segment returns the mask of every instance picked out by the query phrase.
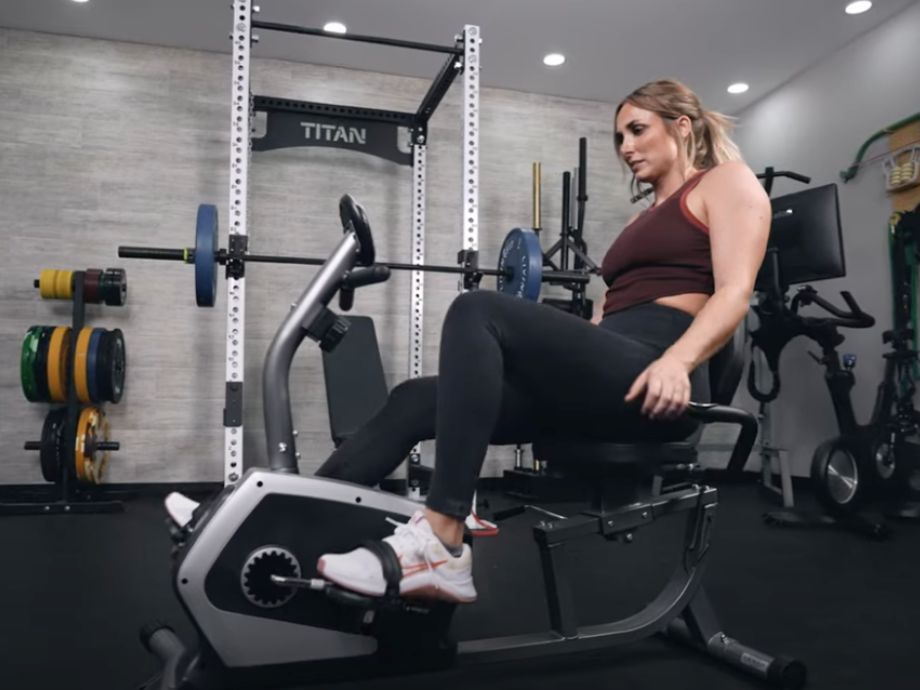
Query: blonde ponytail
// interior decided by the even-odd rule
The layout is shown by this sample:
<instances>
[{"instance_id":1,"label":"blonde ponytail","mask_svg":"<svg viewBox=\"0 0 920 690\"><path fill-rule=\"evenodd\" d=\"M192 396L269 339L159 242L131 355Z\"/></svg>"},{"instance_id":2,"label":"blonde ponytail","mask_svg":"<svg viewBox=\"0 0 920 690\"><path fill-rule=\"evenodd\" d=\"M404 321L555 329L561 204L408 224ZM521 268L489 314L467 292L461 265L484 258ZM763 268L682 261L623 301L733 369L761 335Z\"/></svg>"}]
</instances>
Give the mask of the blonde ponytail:
<instances>
[{"instance_id":1,"label":"blonde ponytail","mask_svg":"<svg viewBox=\"0 0 920 690\"><path fill-rule=\"evenodd\" d=\"M734 126L731 118L715 111L702 110L702 145L698 145L694 151L694 166L700 169L707 169L728 161L742 160L742 155L736 143L731 139L729 134Z\"/></svg>"}]
</instances>

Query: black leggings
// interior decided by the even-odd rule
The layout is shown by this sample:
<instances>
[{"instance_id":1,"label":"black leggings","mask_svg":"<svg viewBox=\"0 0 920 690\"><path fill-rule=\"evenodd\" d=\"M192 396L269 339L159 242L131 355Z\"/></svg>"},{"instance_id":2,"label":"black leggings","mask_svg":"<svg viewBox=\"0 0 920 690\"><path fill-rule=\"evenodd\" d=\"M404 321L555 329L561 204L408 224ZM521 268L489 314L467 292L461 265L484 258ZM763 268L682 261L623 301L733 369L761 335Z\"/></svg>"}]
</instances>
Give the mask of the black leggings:
<instances>
[{"instance_id":1,"label":"black leggings","mask_svg":"<svg viewBox=\"0 0 920 690\"><path fill-rule=\"evenodd\" d=\"M438 377L413 378L394 387L385 406L367 424L342 444L318 470L317 475L374 486L395 470L418 441L436 438L436 463L426 505L433 510L461 519L467 516L488 444L528 443L539 437L560 436L612 441L679 440L690 436L699 426L686 416L674 421L653 421L640 414L641 398L627 405L623 398L638 375L685 331L694 317L679 310L651 303L606 316L599 326L553 307L483 290L462 294L451 304L443 324ZM693 401L709 401L707 366L700 366L691 375Z\"/></svg>"}]
</instances>

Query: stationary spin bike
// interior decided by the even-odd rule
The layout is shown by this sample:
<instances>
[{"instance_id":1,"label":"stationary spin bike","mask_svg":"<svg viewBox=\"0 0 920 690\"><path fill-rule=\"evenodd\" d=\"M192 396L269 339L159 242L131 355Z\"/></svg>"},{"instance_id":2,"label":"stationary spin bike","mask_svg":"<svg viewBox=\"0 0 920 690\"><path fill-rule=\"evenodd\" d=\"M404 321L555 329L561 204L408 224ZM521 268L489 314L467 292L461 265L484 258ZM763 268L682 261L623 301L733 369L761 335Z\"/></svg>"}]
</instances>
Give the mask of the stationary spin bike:
<instances>
[{"instance_id":1,"label":"stationary spin bike","mask_svg":"<svg viewBox=\"0 0 920 690\"><path fill-rule=\"evenodd\" d=\"M781 352L792 339L802 335L821 347L821 355L808 354L825 369L825 377L840 433L819 445L812 456L810 482L826 514L815 515L793 510L773 511L764 516L769 524L788 526L840 526L875 539L885 539L891 531L884 521L869 518L863 510L871 503L883 504L886 513L903 517L916 517L920 487L914 487L920 466L920 445L916 444L920 416L913 406L914 388L910 368L916 365L917 351L909 347L913 334L906 315L896 313L895 328L883 334L883 340L893 351L885 354L885 372L879 385L872 413L866 424L857 422L851 395L855 382L856 354L840 354L837 349L845 340L838 328L871 328L876 320L862 310L850 292L841 292L847 308L838 307L819 295L811 285L803 285L790 300L787 294L789 284L845 275L842 238L835 185L826 186L774 199L774 226L762 281L758 280L758 299L754 308L761 324L751 335L752 349L761 349L773 378L769 391L757 388L754 358L748 373L748 391L763 404L774 400L780 392L779 362ZM810 304L821 308L826 314L805 316L799 311Z\"/></svg>"},{"instance_id":2,"label":"stationary spin bike","mask_svg":"<svg viewBox=\"0 0 920 690\"><path fill-rule=\"evenodd\" d=\"M667 474L669 483L653 482L651 491L625 487L621 479L596 466L588 482L596 491L591 509L573 517L543 515L533 530L540 552L551 631L458 642L450 637L454 605L398 598L398 573L388 578L387 594L377 599L348 592L316 577L314 564L322 553L346 551L369 539L381 539L393 530L386 517L406 523L419 504L399 496L335 480L298 476L288 381L292 359L303 338L310 337L328 351L346 336L347 322L327 307L338 293L342 310L350 308L356 288L387 279L387 268L375 266L371 233L364 211L347 195L339 201L344 237L290 310L267 352L262 375L269 469L251 469L212 500L200 505L176 493L166 500L175 542L173 580L176 594L200 636L197 648L188 649L169 627L159 623L144 628L141 641L162 661L162 671L142 687L148 690L195 690L290 686L332 679L434 669L471 661L499 661L602 648L662 633L779 687L801 688L806 670L800 661L772 657L725 635L701 586L717 503L716 489L695 483L695 449L686 443L608 446L631 461L653 451L656 476ZM637 613L608 624L579 626L565 552L568 541L599 536L609 542L631 542L634 531L659 517L676 513L687 515L683 548L672 576L659 595ZM693 404L693 413L703 422L725 421L742 427L730 465L741 470L757 435L756 419L749 413L714 404ZM744 354L732 344L728 352L731 363Z\"/></svg>"}]
</instances>

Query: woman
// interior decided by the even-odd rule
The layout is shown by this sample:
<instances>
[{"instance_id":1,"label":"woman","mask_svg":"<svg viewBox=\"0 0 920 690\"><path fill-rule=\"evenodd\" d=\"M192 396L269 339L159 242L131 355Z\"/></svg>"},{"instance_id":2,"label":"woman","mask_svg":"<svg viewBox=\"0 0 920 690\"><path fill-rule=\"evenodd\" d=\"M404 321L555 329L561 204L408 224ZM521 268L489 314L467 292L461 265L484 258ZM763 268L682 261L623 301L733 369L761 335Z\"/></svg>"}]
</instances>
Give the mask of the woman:
<instances>
[{"instance_id":1,"label":"woman","mask_svg":"<svg viewBox=\"0 0 920 690\"><path fill-rule=\"evenodd\" d=\"M401 569L400 594L462 602L475 601L470 548L461 539L487 445L523 442L552 433L605 440L680 440L694 432L697 423L682 415L690 400L709 401L706 361L727 342L747 311L755 278L764 257L770 222L769 198L729 137L727 117L702 109L698 97L681 83L665 79L641 86L618 105L615 117L615 152L634 174L633 183L650 185L653 205L632 218L606 254L601 273L609 287L604 303L591 323L552 307L485 290L461 294L449 308L443 327L438 378L414 379L397 386L383 410L325 463L317 474L372 485L391 473L418 440L436 437L436 463L426 505L379 547L357 549L346 554L321 556L317 566L319 574L345 588L376 597L387 591L381 558Z\"/></svg>"}]
</instances>

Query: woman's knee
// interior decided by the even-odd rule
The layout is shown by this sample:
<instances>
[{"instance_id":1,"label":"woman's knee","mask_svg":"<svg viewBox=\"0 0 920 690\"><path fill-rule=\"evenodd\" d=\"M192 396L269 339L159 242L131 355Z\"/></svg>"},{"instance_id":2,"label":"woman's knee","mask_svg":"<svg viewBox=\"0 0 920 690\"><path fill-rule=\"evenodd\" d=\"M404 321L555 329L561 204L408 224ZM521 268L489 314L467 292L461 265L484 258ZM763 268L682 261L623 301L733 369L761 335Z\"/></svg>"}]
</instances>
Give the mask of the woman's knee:
<instances>
[{"instance_id":1,"label":"woman's knee","mask_svg":"<svg viewBox=\"0 0 920 690\"><path fill-rule=\"evenodd\" d=\"M466 324L478 323L491 318L495 313L505 295L489 290L473 290L462 294L453 300L445 316L445 324L449 323L453 324L457 323Z\"/></svg>"},{"instance_id":2,"label":"woman's knee","mask_svg":"<svg viewBox=\"0 0 920 690\"><path fill-rule=\"evenodd\" d=\"M430 411L433 416L436 403L437 388L436 377L430 376L408 379L396 385L390 392L387 405L394 411L412 416Z\"/></svg>"}]
</instances>

